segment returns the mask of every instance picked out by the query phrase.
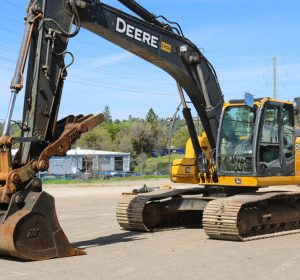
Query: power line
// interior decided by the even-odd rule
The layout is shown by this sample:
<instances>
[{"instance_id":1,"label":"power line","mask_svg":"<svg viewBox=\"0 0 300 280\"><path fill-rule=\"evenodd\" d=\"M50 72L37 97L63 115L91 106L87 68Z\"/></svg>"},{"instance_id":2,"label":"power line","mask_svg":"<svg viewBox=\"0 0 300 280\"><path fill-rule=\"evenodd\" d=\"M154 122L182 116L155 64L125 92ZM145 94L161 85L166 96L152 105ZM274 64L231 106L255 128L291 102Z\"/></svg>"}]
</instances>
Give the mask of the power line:
<instances>
[{"instance_id":1,"label":"power line","mask_svg":"<svg viewBox=\"0 0 300 280\"><path fill-rule=\"evenodd\" d=\"M15 64L15 61L13 59L5 57L0 56L0 59L6 61L10 62L14 62Z\"/></svg>"},{"instance_id":2,"label":"power line","mask_svg":"<svg viewBox=\"0 0 300 280\"><path fill-rule=\"evenodd\" d=\"M15 49L7 47L4 47L0 46L0 49L6 51L13 53L17 53L17 51Z\"/></svg>"},{"instance_id":3,"label":"power line","mask_svg":"<svg viewBox=\"0 0 300 280\"><path fill-rule=\"evenodd\" d=\"M99 87L99 84L91 82L85 81L81 81L70 79L69 80L69 81L75 84L91 86L91 87L96 88L99 90L100 90L103 88L120 91L124 92L124 87L116 87L108 86L101 84ZM125 87L126 93L126 94L131 93L145 94L149 95L168 96L177 96L174 94L166 93L150 92L146 92L142 90L139 90L135 88L130 88L126 89Z\"/></svg>"},{"instance_id":4,"label":"power line","mask_svg":"<svg viewBox=\"0 0 300 280\"><path fill-rule=\"evenodd\" d=\"M15 7L17 6L17 3L14 3L8 0L5 0L5 4L6 3Z\"/></svg>"},{"instance_id":5,"label":"power line","mask_svg":"<svg viewBox=\"0 0 300 280\"><path fill-rule=\"evenodd\" d=\"M176 95L168 93L149 92L145 92L145 90L140 88L140 89L136 87L131 87L127 84L117 83L114 84L115 86L106 85L102 83L100 85L94 81L84 78L80 78L75 80L73 79L67 79L74 84L84 85L89 86L95 88L97 88L97 90L101 90L102 88L111 90L122 91L122 92L126 91L126 94L130 93L141 94L153 95L164 96L176 96ZM6 58L0 56L0 59L5 60L10 62L13 60ZM77 77L72 77L75 78Z\"/></svg>"},{"instance_id":6,"label":"power line","mask_svg":"<svg viewBox=\"0 0 300 280\"><path fill-rule=\"evenodd\" d=\"M0 26L0 30L10 33L16 35L21 35L17 32L6 28L1 27Z\"/></svg>"},{"instance_id":7,"label":"power line","mask_svg":"<svg viewBox=\"0 0 300 280\"><path fill-rule=\"evenodd\" d=\"M132 79L132 76L127 76L131 78L127 78L125 75L126 80L118 80L117 82L113 81L115 85L116 84L124 86L132 85L132 83L137 83L136 82L136 80L140 80L139 78ZM97 76L95 79L91 79L91 77L89 76L77 74L75 75L71 75L70 78L74 78L79 79L77 78L91 82L95 82L96 78L98 81ZM141 84L142 88L142 90L145 86L149 86L149 83L154 79L151 79L147 80L141 80L143 83ZM103 72L105 73L99 73L99 74L114 78L118 77L122 77L120 75L116 75L116 74L111 75L107 73ZM171 87L170 85L156 83L157 85ZM110 81L105 80L101 81L105 83L105 82L110 83ZM98 83L97 81L97 85L99 85L99 81ZM128 83L128 81L131 82L131 83ZM136 87L136 85L133 86ZM175 87L175 82L174 85Z\"/></svg>"},{"instance_id":8,"label":"power line","mask_svg":"<svg viewBox=\"0 0 300 280\"><path fill-rule=\"evenodd\" d=\"M76 64L75 67L71 68L74 72L74 69L76 72L76 68L83 69L85 70L85 72L89 71L89 72L97 70L97 73L107 76L115 78L116 76L125 78L133 80L132 79L132 75L117 71L113 71L113 70L110 71L106 69L104 70L100 69L96 69L99 67L92 67L80 64ZM17 53L16 49L5 47L0 46L0 49L13 53ZM165 82L160 79L156 81L156 84L160 84L166 86L172 86L172 83L168 82ZM139 82L140 81L143 81L147 83L151 82L151 79L144 79L140 77L138 77ZM15 60L6 58L0 56L3 60L9 61L13 62ZM107 59L108 63L109 62L111 61ZM80 75L75 75L75 77L78 76Z\"/></svg>"},{"instance_id":9,"label":"power line","mask_svg":"<svg viewBox=\"0 0 300 280\"><path fill-rule=\"evenodd\" d=\"M94 54L87 53L83 51L79 50L76 50L77 53L80 53L90 57L96 57L103 60L113 64L114 63L121 65L125 65L126 67L135 69L136 71L137 67L139 70L144 70L148 71L149 70L144 67L138 66L138 67L131 64L120 61L116 61L103 57L98 56ZM19 33L5 28L0 27L0 30L10 33L14 35L20 35ZM88 69L92 69L94 70L98 67L95 67L95 68L82 65L80 65L87 68ZM14 52L17 53L17 50L13 49L11 49L10 52ZM103 48L105 47L99 46L98 47L99 49ZM107 68L105 71L107 72ZM79 65L81 64L76 64ZM116 73L118 72L113 72Z\"/></svg>"},{"instance_id":10,"label":"power line","mask_svg":"<svg viewBox=\"0 0 300 280\"><path fill-rule=\"evenodd\" d=\"M4 20L13 22L17 24L18 25L22 25L23 27L24 23L24 20L22 20L22 22L13 18L9 17L8 17L1 15L0 18L4 19Z\"/></svg>"},{"instance_id":11,"label":"power line","mask_svg":"<svg viewBox=\"0 0 300 280\"><path fill-rule=\"evenodd\" d=\"M76 70L76 68L83 69L85 70L84 73L92 71L94 72L96 69L97 73L98 73L102 75L113 77L113 78L120 77L132 80L133 76L133 75L122 72L111 70L112 71L107 70L97 69L97 67L91 67L84 65L80 64L76 64L72 70ZM155 81L155 84L159 84L167 86L173 86L172 82L162 81L160 78ZM135 80L146 82L148 83L151 82L151 78L147 79L137 76L135 76Z\"/></svg>"},{"instance_id":12,"label":"power line","mask_svg":"<svg viewBox=\"0 0 300 280\"><path fill-rule=\"evenodd\" d=\"M104 49L111 50L111 48L110 47L97 44L93 43L77 38L74 40L70 41L69 45L74 44L75 44L78 42L82 44L87 45L94 47L98 49ZM21 34L17 32L12 30L1 27L0 26L0 30L16 35L20 35ZM96 55L91 53L92 52L87 53L83 51L77 50L78 53L81 53L90 57L92 56L95 57L100 57ZM1 17L3 18L17 23L20 24L20 22L11 18L0 16L1 19ZM125 63L119 61L118 63L121 64L131 67L133 67L132 66ZM113 46L119 49L123 49L121 47L117 47L117 46L113 44ZM145 67L143 67L139 66L139 69L145 69ZM101 36L97 36L99 40L99 38L102 38L104 40ZM96 36L94 33L90 33L93 34ZM105 59L104 57L103 59Z\"/></svg>"}]
</instances>

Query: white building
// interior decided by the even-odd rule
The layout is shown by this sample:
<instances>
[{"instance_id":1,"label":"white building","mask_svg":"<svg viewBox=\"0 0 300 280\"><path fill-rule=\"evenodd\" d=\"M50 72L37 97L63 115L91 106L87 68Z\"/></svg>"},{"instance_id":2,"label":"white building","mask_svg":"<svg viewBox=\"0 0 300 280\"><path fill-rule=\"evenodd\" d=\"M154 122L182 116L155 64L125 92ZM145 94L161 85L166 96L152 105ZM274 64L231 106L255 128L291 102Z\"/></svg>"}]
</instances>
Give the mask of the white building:
<instances>
[{"instance_id":1,"label":"white building","mask_svg":"<svg viewBox=\"0 0 300 280\"><path fill-rule=\"evenodd\" d=\"M90 150L78 149L73 149L68 151L66 157L55 157L51 158L49 166L48 173L52 175L67 175L84 173L88 173L96 175L114 175L118 173L122 174L130 171L130 153L126 153L105 151Z\"/></svg>"},{"instance_id":2,"label":"white building","mask_svg":"<svg viewBox=\"0 0 300 280\"><path fill-rule=\"evenodd\" d=\"M58 176L65 175L74 175L89 174L94 177L101 176L107 176L121 174L119 175L124 175L130 171L130 153L114 152L108 151L88 150L76 148L68 151L66 156L62 157L53 157L50 159L48 173L50 175ZM13 149L12 153L13 155L17 152Z\"/></svg>"}]
</instances>

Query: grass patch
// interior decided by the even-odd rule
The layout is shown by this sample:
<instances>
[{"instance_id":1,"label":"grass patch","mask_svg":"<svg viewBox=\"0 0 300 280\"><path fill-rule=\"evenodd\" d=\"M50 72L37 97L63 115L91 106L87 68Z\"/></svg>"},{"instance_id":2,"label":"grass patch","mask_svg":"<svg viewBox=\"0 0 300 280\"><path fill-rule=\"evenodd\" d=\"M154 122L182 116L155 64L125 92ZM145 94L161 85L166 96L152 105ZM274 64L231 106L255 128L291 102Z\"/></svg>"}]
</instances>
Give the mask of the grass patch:
<instances>
[{"instance_id":1,"label":"grass patch","mask_svg":"<svg viewBox=\"0 0 300 280\"><path fill-rule=\"evenodd\" d=\"M73 180L53 179L47 179L43 180L43 184L69 184L86 184L101 183L105 182L106 183L110 182L123 181L135 181L151 179L156 179L169 178L169 176L167 175L145 175L143 176L136 176L122 177L118 177L107 179L102 179L82 180Z\"/></svg>"}]
</instances>

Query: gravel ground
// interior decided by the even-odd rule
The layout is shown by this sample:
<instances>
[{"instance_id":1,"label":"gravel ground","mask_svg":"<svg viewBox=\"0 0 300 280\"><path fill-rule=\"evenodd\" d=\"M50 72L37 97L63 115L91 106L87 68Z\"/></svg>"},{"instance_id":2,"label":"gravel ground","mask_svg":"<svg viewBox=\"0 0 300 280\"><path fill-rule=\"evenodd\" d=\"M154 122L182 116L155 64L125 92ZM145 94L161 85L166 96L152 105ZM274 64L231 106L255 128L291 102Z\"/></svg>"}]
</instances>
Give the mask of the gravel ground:
<instances>
[{"instance_id":1,"label":"gravel ground","mask_svg":"<svg viewBox=\"0 0 300 280\"><path fill-rule=\"evenodd\" d=\"M141 233L122 231L115 220L115 208L122 192L129 191L133 188L142 186L144 182L137 181L133 182L126 181L124 182L108 182L104 184L80 185L68 186L70 185L46 186L44 189L55 197L58 216L62 226L72 244L85 249L88 255L84 256L37 262L23 262L7 259L0 259L1 274L0 279L25 279L44 279L173 279L300 279L300 234L285 236L242 243L236 242L209 240L202 229L191 229L153 233ZM147 186L158 186L171 183L166 179L147 180ZM299 187L289 187L290 190L300 191Z\"/></svg>"}]
</instances>

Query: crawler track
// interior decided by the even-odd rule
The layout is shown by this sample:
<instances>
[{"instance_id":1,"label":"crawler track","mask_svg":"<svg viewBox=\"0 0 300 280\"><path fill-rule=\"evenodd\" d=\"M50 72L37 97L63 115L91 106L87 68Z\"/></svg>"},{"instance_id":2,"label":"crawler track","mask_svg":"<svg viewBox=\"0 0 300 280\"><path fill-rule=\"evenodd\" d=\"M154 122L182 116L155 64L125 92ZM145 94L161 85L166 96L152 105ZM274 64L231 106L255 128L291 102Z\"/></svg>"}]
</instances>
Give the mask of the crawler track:
<instances>
[{"instance_id":1,"label":"crawler track","mask_svg":"<svg viewBox=\"0 0 300 280\"><path fill-rule=\"evenodd\" d=\"M160 190L144 194L135 195L133 194L127 194L123 195L122 199L118 204L116 212L117 220L121 227L127 230L149 232L169 230L190 227L197 227L201 226L202 216L202 211L178 211L181 200L181 195L196 194L199 188L195 189L171 190Z\"/></svg>"},{"instance_id":2,"label":"crawler track","mask_svg":"<svg viewBox=\"0 0 300 280\"><path fill-rule=\"evenodd\" d=\"M134 194L124 195L117 207L117 220L121 227L127 230L149 232L179 229L190 227L198 227L202 225L207 235L211 238L225 240L246 241L283 235L292 234L300 232L300 192L275 192L248 194L240 194L225 198L208 199L203 197L197 197L195 200L204 202L203 220L201 224L202 212L199 207L195 209L191 206L192 211L178 211L180 207L178 203L183 196L194 191L191 189L188 190L161 190L145 194L133 195Z\"/></svg>"},{"instance_id":3,"label":"crawler track","mask_svg":"<svg viewBox=\"0 0 300 280\"><path fill-rule=\"evenodd\" d=\"M204 210L203 219L203 227L207 235L214 239L245 241L271 237L296 233L300 232L300 192L271 192L269 193L263 193L235 195L233 197L217 199L210 202Z\"/></svg>"}]
</instances>

